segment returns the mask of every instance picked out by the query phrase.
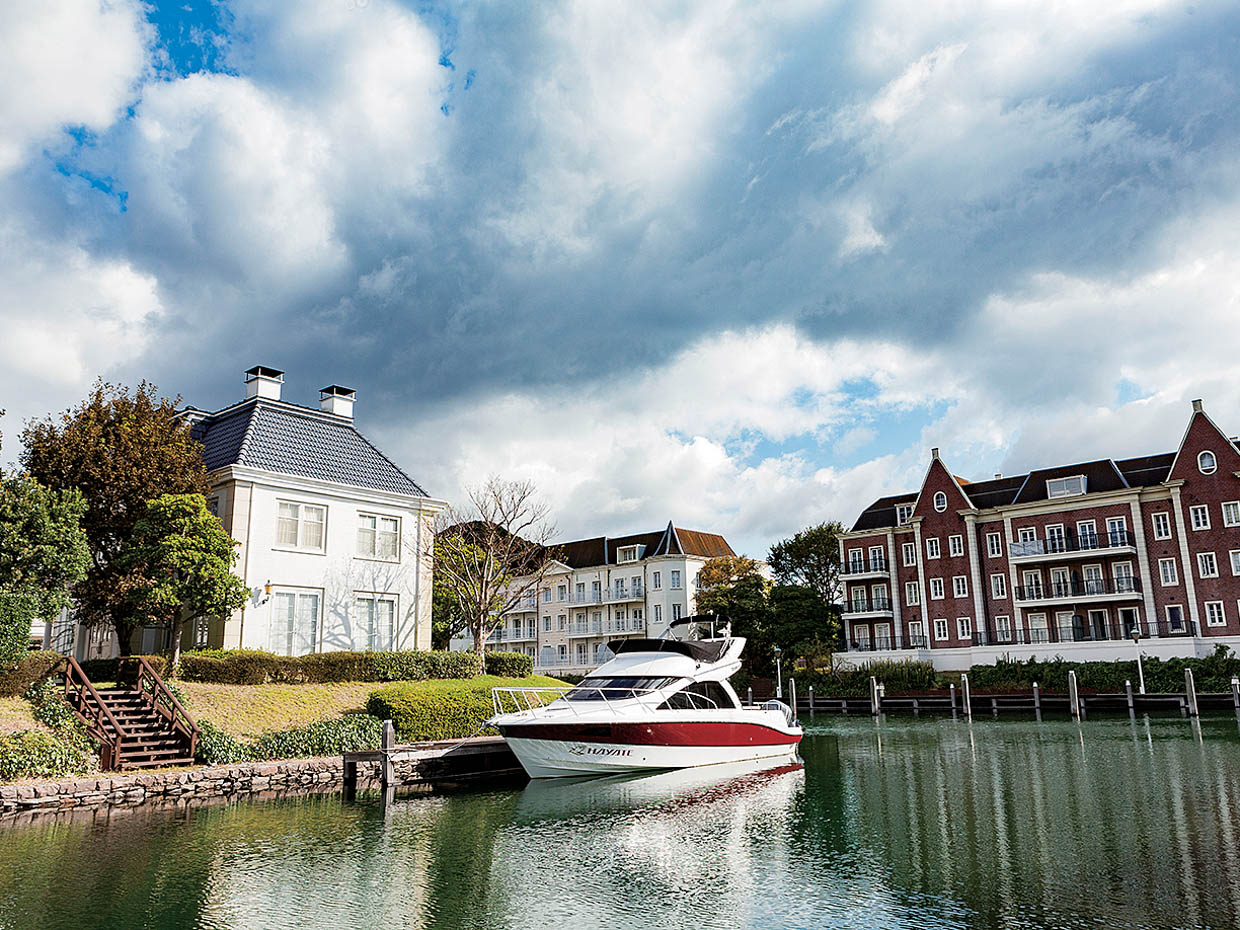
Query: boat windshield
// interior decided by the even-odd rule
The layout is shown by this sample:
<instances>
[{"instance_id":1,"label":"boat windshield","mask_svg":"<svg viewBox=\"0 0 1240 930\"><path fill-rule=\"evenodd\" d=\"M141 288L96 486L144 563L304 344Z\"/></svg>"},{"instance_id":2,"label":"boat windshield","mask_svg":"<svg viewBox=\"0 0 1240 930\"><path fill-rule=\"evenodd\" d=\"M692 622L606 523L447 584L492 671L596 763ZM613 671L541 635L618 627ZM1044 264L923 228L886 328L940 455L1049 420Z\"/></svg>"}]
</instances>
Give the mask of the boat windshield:
<instances>
[{"instance_id":1,"label":"boat windshield","mask_svg":"<svg viewBox=\"0 0 1240 930\"><path fill-rule=\"evenodd\" d=\"M678 680L672 677L627 677L607 678L598 677L584 679L564 696L568 701L589 701L620 700L637 697L645 693L661 689Z\"/></svg>"}]
</instances>

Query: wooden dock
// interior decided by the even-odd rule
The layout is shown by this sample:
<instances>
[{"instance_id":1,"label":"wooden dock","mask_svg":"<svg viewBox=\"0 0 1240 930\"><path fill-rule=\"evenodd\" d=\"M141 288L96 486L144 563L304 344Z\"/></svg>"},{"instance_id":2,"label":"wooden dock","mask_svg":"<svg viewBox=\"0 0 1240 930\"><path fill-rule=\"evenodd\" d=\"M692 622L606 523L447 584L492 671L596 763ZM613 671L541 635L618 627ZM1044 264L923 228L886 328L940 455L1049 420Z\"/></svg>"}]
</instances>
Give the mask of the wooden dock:
<instances>
[{"instance_id":1,"label":"wooden dock","mask_svg":"<svg viewBox=\"0 0 1240 930\"><path fill-rule=\"evenodd\" d=\"M525 773L502 736L476 737L465 741L457 740L396 744L394 731L389 720L385 726L382 748L375 750L351 752L343 754L344 769L343 780L346 796L354 794L359 786L394 787L459 782L481 777L497 779L524 779Z\"/></svg>"}]
</instances>

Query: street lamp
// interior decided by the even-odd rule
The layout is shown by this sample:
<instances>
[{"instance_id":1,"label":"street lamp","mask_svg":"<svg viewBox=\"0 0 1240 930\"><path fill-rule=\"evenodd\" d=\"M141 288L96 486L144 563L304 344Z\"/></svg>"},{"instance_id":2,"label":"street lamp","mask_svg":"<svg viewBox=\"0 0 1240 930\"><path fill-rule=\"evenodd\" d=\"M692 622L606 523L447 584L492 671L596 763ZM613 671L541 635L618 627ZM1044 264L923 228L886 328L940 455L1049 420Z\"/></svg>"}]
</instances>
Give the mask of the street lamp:
<instances>
[{"instance_id":1,"label":"street lamp","mask_svg":"<svg viewBox=\"0 0 1240 930\"><path fill-rule=\"evenodd\" d=\"M782 650L779 646L775 646L774 651L777 667L777 691L776 698L782 700L782 685L781 654Z\"/></svg>"},{"instance_id":2,"label":"street lamp","mask_svg":"<svg viewBox=\"0 0 1240 930\"><path fill-rule=\"evenodd\" d=\"M1139 626L1135 625L1130 632L1131 636L1137 649L1137 661L1139 677L1139 693L1144 695L1146 692L1143 670L1142 658L1139 644L1141 635Z\"/></svg>"}]
</instances>

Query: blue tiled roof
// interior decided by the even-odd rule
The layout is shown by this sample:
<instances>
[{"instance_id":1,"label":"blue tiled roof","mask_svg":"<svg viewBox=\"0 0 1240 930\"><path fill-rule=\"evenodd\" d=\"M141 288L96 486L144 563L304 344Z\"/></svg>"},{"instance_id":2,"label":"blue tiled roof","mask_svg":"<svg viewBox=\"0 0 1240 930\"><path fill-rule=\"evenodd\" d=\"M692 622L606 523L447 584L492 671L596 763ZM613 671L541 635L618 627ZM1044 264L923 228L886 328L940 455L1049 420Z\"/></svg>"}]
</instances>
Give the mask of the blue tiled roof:
<instances>
[{"instance_id":1,"label":"blue tiled roof","mask_svg":"<svg viewBox=\"0 0 1240 930\"><path fill-rule=\"evenodd\" d=\"M375 490L425 497L427 493L397 466L358 432L351 420L284 402L255 398L202 418L194 425L193 436L204 445L204 461L209 472L231 465L237 465Z\"/></svg>"}]
</instances>

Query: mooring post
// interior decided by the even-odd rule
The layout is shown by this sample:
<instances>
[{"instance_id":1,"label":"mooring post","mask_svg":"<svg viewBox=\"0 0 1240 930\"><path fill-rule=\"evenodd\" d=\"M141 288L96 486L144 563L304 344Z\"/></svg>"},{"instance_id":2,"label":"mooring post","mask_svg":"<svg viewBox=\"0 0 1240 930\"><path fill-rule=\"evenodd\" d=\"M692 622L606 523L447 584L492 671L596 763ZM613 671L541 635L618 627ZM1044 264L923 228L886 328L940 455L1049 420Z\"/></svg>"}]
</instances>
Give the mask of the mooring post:
<instances>
[{"instance_id":1,"label":"mooring post","mask_svg":"<svg viewBox=\"0 0 1240 930\"><path fill-rule=\"evenodd\" d=\"M997 717L999 712L998 703L997 698L992 697L991 699L992 716Z\"/></svg>"},{"instance_id":2,"label":"mooring post","mask_svg":"<svg viewBox=\"0 0 1240 930\"><path fill-rule=\"evenodd\" d=\"M809 709L812 717L814 711L814 688L812 684L808 688Z\"/></svg>"},{"instance_id":3,"label":"mooring post","mask_svg":"<svg viewBox=\"0 0 1240 930\"><path fill-rule=\"evenodd\" d=\"M872 715L877 716L880 712L880 699L878 689L877 680L875 676L870 676L870 687L871 709Z\"/></svg>"},{"instance_id":4,"label":"mooring post","mask_svg":"<svg viewBox=\"0 0 1240 930\"><path fill-rule=\"evenodd\" d=\"M1193 673L1191 668L1186 668L1185 671L1186 696L1188 713L1191 717L1199 717L1198 704Z\"/></svg>"},{"instance_id":5,"label":"mooring post","mask_svg":"<svg viewBox=\"0 0 1240 930\"><path fill-rule=\"evenodd\" d=\"M950 704L953 715L956 714L957 709L956 698L956 687L954 683L949 684Z\"/></svg>"},{"instance_id":6,"label":"mooring post","mask_svg":"<svg viewBox=\"0 0 1240 930\"><path fill-rule=\"evenodd\" d=\"M389 719L383 722L381 741L381 760L380 771L381 785L386 787L395 783L394 768L394 762L392 756L396 744L395 737L395 731L393 721Z\"/></svg>"},{"instance_id":7,"label":"mooring post","mask_svg":"<svg viewBox=\"0 0 1240 930\"><path fill-rule=\"evenodd\" d=\"M790 684L790 698L794 722L798 715L797 701L795 679L794 677L790 677L789 686Z\"/></svg>"},{"instance_id":8,"label":"mooring post","mask_svg":"<svg viewBox=\"0 0 1240 930\"><path fill-rule=\"evenodd\" d=\"M965 715L971 719L971 694L967 672L961 675L961 689L963 710Z\"/></svg>"},{"instance_id":9,"label":"mooring post","mask_svg":"<svg viewBox=\"0 0 1240 930\"><path fill-rule=\"evenodd\" d=\"M1125 683L1127 708L1132 716L1135 712L1134 695L1131 680L1126 680Z\"/></svg>"},{"instance_id":10,"label":"mooring post","mask_svg":"<svg viewBox=\"0 0 1240 930\"><path fill-rule=\"evenodd\" d=\"M1233 700L1233 705L1237 712L1240 712L1240 677L1233 675L1230 682L1231 689Z\"/></svg>"},{"instance_id":11,"label":"mooring post","mask_svg":"<svg viewBox=\"0 0 1240 930\"><path fill-rule=\"evenodd\" d=\"M1081 707L1078 688L1077 677L1074 670L1069 670L1068 675L1069 701L1071 716L1077 720L1081 720Z\"/></svg>"},{"instance_id":12,"label":"mooring post","mask_svg":"<svg viewBox=\"0 0 1240 930\"><path fill-rule=\"evenodd\" d=\"M751 685L748 689L748 698L747 703L752 706L753 704L753 690Z\"/></svg>"}]
</instances>

